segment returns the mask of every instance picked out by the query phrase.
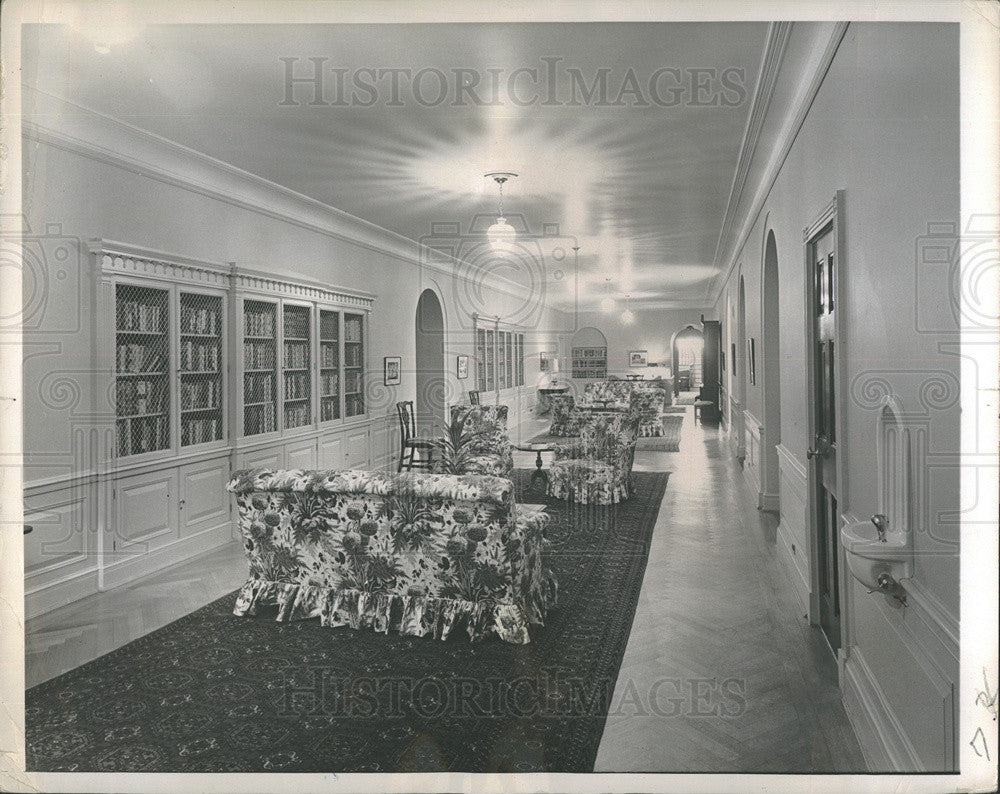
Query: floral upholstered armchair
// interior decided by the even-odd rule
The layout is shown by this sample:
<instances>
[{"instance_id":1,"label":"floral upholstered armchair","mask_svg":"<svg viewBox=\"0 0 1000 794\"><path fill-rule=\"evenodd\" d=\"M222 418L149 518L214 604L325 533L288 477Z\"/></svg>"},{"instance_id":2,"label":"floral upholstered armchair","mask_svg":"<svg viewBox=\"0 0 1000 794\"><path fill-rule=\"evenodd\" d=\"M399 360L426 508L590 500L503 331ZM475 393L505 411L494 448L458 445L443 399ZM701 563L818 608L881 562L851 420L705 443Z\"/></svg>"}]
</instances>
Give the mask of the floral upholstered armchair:
<instances>
[{"instance_id":1,"label":"floral upholstered armchair","mask_svg":"<svg viewBox=\"0 0 1000 794\"><path fill-rule=\"evenodd\" d=\"M512 445L508 430L508 416L509 410L507 405L456 405L451 407L451 415L453 420L457 417L465 417L465 428L473 437L471 448L463 466L464 473L510 477L514 469Z\"/></svg>"},{"instance_id":2,"label":"floral upholstered armchair","mask_svg":"<svg viewBox=\"0 0 1000 794\"><path fill-rule=\"evenodd\" d=\"M550 397L551 412L552 416L549 435L560 437L578 437L583 424L586 419L586 412L581 410L576 407L573 395L554 395Z\"/></svg>"},{"instance_id":3,"label":"floral upholstered armchair","mask_svg":"<svg viewBox=\"0 0 1000 794\"><path fill-rule=\"evenodd\" d=\"M461 626L473 641L494 633L507 643L529 643L529 625L541 623L556 598L556 581L543 560L543 530L549 519L542 513L517 516L511 480L489 476L353 471L257 470L236 471L227 489L236 495L239 523L250 568L249 578L240 590L233 613L254 616L262 607L277 606L277 621L319 617L323 626L345 626L444 639Z\"/></svg>"},{"instance_id":4,"label":"floral upholstered armchair","mask_svg":"<svg viewBox=\"0 0 1000 794\"><path fill-rule=\"evenodd\" d=\"M636 414L639 420L638 429L638 436L643 437L663 436L664 431L663 427L662 412L664 401L664 389L648 388L633 389L630 399L630 411Z\"/></svg>"},{"instance_id":5,"label":"floral upholstered armchair","mask_svg":"<svg viewBox=\"0 0 1000 794\"><path fill-rule=\"evenodd\" d=\"M555 497L586 504L613 504L627 499L632 491L631 474L638 428L638 416L630 412L593 413L582 427L580 437L577 441L558 444L555 448L555 460L550 468L548 494Z\"/></svg>"}]
</instances>

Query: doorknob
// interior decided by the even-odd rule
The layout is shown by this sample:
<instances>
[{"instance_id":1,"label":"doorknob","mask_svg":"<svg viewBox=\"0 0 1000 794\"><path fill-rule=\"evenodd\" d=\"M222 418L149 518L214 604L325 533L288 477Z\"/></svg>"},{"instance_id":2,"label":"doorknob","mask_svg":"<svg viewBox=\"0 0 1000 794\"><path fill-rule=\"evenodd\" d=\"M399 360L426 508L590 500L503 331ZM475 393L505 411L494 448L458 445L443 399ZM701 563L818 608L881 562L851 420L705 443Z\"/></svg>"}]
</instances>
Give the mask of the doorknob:
<instances>
[{"instance_id":1,"label":"doorknob","mask_svg":"<svg viewBox=\"0 0 1000 794\"><path fill-rule=\"evenodd\" d=\"M806 453L807 459L811 459L824 456L824 454L821 450L809 448Z\"/></svg>"}]
</instances>

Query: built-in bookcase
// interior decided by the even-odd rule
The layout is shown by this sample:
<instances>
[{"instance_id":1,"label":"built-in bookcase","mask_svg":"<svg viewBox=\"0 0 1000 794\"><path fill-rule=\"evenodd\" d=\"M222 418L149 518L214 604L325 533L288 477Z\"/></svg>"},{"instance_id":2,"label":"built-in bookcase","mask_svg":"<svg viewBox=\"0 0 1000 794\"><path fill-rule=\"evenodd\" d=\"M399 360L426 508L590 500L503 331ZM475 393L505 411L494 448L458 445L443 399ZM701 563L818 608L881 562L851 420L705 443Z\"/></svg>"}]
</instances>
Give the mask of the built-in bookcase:
<instances>
[{"instance_id":1,"label":"built-in bookcase","mask_svg":"<svg viewBox=\"0 0 1000 794\"><path fill-rule=\"evenodd\" d=\"M319 335L319 379L320 421L324 422L339 419L341 415L340 396L340 312L321 309L319 313L320 318Z\"/></svg>"},{"instance_id":2,"label":"built-in bookcase","mask_svg":"<svg viewBox=\"0 0 1000 794\"><path fill-rule=\"evenodd\" d=\"M277 342L277 303L255 300L245 300L243 306L243 435L248 436L277 431L277 398L276 394L277 366L276 346Z\"/></svg>"},{"instance_id":3,"label":"built-in bookcase","mask_svg":"<svg viewBox=\"0 0 1000 794\"><path fill-rule=\"evenodd\" d=\"M224 422L224 387L223 374L224 360L222 344L223 324L223 300L221 296L187 292L180 292L179 334L180 414L180 446L189 446L223 439L225 431Z\"/></svg>"},{"instance_id":4,"label":"built-in bookcase","mask_svg":"<svg viewBox=\"0 0 1000 794\"><path fill-rule=\"evenodd\" d=\"M170 417L172 406L168 367L170 356L170 290L141 286L131 283L117 283L115 293L115 361L115 406L117 422L117 447L119 456L137 455L171 448Z\"/></svg>"},{"instance_id":5,"label":"built-in bookcase","mask_svg":"<svg viewBox=\"0 0 1000 794\"><path fill-rule=\"evenodd\" d=\"M311 349L311 307L285 304L283 308L283 427L288 430L311 424L311 383L313 371Z\"/></svg>"},{"instance_id":6,"label":"built-in bookcase","mask_svg":"<svg viewBox=\"0 0 1000 794\"><path fill-rule=\"evenodd\" d=\"M353 417L363 415L365 411L364 378L365 346L364 315L346 313L344 317L344 371L345 417Z\"/></svg>"}]
</instances>

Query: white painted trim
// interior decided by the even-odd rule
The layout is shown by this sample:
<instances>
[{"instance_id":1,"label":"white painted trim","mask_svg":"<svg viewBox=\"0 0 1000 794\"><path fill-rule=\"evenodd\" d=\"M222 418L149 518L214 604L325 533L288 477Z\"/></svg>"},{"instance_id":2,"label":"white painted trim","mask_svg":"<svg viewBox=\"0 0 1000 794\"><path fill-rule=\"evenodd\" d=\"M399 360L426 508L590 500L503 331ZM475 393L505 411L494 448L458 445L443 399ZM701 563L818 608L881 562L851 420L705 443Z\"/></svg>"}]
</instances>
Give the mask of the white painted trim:
<instances>
[{"instance_id":1,"label":"white painted trim","mask_svg":"<svg viewBox=\"0 0 1000 794\"><path fill-rule=\"evenodd\" d=\"M810 586L796 562L794 553L791 549L791 542L788 536L787 522L781 521L777 527L776 538L780 565L797 596L807 620L810 608Z\"/></svg>"},{"instance_id":2,"label":"white painted trim","mask_svg":"<svg viewBox=\"0 0 1000 794\"><path fill-rule=\"evenodd\" d=\"M228 519L222 523L193 535L175 540L153 551L114 563L104 565L100 571L99 586L100 591L108 590L149 575L170 566L233 541L231 530L234 523Z\"/></svg>"},{"instance_id":3,"label":"white painted trim","mask_svg":"<svg viewBox=\"0 0 1000 794\"><path fill-rule=\"evenodd\" d=\"M727 266L717 274L707 293L710 306L717 303L739 260L739 255L746 243L760 213L816 97L848 27L849 22L837 22L832 24L829 36L825 44L802 69L802 76L796 97L791 103L783 125L773 145L771 155L739 233L730 245L727 240L720 240L714 265L721 268L724 261L729 260Z\"/></svg>"},{"instance_id":4,"label":"white painted trim","mask_svg":"<svg viewBox=\"0 0 1000 794\"><path fill-rule=\"evenodd\" d=\"M924 768L859 648L852 646L844 664L843 689L844 704L869 768L873 772L924 771Z\"/></svg>"},{"instance_id":5,"label":"white painted trim","mask_svg":"<svg viewBox=\"0 0 1000 794\"><path fill-rule=\"evenodd\" d=\"M784 444L778 444L776 447L780 460L796 471L803 481L808 482L808 477L807 470L804 463L799 460Z\"/></svg>"},{"instance_id":6,"label":"white painted trim","mask_svg":"<svg viewBox=\"0 0 1000 794\"><path fill-rule=\"evenodd\" d=\"M780 508L780 495L777 493L770 493L762 491L758 494L758 509L769 512L779 512Z\"/></svg>"},{"instance_id":7,"label":"white painted trim","mask_svg":"<svg viewBox=\"0 0 1000 794\"><path fill-rule=\"evenodd\" d=\"M37 587L25 589L24 600L25 619L30 620L98 592L98 572L96 567L87 569Z\"/></svg>"}]
</instances>

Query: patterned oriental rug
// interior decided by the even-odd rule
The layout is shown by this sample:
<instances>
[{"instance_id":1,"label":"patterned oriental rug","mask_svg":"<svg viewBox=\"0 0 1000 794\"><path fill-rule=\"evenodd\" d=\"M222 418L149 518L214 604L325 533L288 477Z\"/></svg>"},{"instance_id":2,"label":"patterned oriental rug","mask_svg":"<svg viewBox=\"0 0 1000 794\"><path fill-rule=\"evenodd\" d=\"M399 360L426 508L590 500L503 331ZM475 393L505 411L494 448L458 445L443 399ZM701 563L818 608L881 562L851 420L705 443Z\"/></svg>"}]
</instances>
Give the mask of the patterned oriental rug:
<instances>
[{"instance_id":1,"label":"patterned oriental rug","mask_svg":"<svg viewBox=\"0 0 1000 794\"><path fill-rule=\"evenodd\" d=\"M473 643L457 630L448 641L321 627L318 620L276 623L271 612L254 618L233 616L234 593L79 668L30 689L26 695L27 769L38 771L154 772L321 771L592 772L638 599L652 532L669 473L635 473L636 492L629 501L609 507L571 505L526 489L531 470L516 471L520 502L547 504L550 559L559 582L559 601L527 645L516 646L494 639Z\"/></svg>"}]
</instances>

